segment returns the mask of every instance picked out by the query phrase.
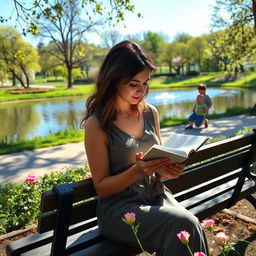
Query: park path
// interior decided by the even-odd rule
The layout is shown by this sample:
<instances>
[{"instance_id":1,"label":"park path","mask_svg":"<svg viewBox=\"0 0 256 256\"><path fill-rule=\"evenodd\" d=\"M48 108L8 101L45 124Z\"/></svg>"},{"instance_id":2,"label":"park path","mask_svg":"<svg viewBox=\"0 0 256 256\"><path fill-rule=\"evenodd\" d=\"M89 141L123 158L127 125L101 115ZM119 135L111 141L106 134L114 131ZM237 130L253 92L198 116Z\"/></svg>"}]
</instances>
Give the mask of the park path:
<instances>
[{"instance_id":1,"label":"park path","mask_svg":"<svg viewBox=\"0 0 256 256\"><path fill-rule=\"evenodd\" d=\"M67 168L76 168L83 167L87 162L87 158L84 149L83 141L78 143L75 143L52 147L39 149L4 155L0 155L0 184L4 184L7 182L14 182L24 180L25 177L30 174L38 176L54 171L61 171ZM161 129L161 133L163 141L168 137L170 133L178 133L199 135L203 135L211 137L233 136L238 130L241 130L246 127L252 127L256 128L256 116L240 115L241 116L227 117L218 119L210 120L208 129L200 128L196 128L192 130L184 130L185 125L174 126Z\"/></svg>"}]
</instances>

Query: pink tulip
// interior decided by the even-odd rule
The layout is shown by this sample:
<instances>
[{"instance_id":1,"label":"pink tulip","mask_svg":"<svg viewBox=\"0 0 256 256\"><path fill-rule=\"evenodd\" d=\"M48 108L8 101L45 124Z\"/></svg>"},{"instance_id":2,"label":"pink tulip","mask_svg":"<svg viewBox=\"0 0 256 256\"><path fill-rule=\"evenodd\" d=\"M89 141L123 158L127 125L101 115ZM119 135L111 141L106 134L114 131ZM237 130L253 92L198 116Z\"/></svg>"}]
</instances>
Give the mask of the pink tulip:
<instances>
[{"instance_id":1,"label":"pink tulip","mask_svg":"<svg viewBox=\"0 0 256 256\"><path fill-rule=\"evenodd\" d=\"M25 182L32 184L37 183L39 183L40 182L38 178L36 176L32 175L28 175L25 180Z\"/></svg>"},{"instance_id":2,"label":"pink tulip","mask_svg":"<svg viewBox=\"0 0 256 256\"><path fill-rule=\"evenodd\" d=\"M91 172L87 172L84 177L84 179L87 179L92 177L92 176Z\"/></svg>"},{"instance_id":3,"label":"pink tulip","mask_svg":"<svg viewBox=\"0 0 256 256\"><path fill-rule=\"evenodd\" d=\"M216 243L219 245L223 246L224 245L228 242L229 238L230 237L223 232L220 232L216 234L215 239Z\"/></svg>"},{"instance_id":4,"label":"pink tulip","mask_svg":"<svg viewBox=\"0 0 256 256\"><path fill-rule=\"evenodd\" d=\"M204 228L210 231L213 229L213 226L215 222L213 219L205 219L207 220L203 220L201 224L203 228Z\"/></svg>"},{"instance_id":5,"label":"pink tulip","mask_svg":"<svg viewBox=\"0 0 256 256\"><path fill-rule=\"evenodd\" d=\"M207 256L205 253L201 252L195 252L193 256Z\"/></svg>"},{"instance_id":6,"label":"pink tulip","mask_svg":"<svg viewBox=\"0 0 256 256\"><path fill-rule=\"evenodd\" d=\"M129 225L132 225L135 221L136 214L132 212L124 214L124 218L122 220Z\"/></svg>"},{"instance_id":7,"label":"pink tulip","mask_svg":"<svg viewBox=\"0 0 256 256\"><path fill-rule=\"evenodd\" d=\"M190 235L187 231L183 230L185 231L182 231L179 233L177 235L180 240L183 244L188 244Z\"/></svg>"}]
</instances>

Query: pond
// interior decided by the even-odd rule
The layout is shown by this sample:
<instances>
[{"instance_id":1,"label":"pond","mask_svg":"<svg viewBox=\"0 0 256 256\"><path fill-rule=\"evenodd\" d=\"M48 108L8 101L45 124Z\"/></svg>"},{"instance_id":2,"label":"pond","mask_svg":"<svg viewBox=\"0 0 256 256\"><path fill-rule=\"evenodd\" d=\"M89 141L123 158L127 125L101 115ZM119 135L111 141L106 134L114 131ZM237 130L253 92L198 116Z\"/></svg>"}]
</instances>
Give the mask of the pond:
<instances>
[{"instance_id":1,"label":"pond","mask_svg":"<svg viewBox=\"0 0 256 256\"><path fill-rule=\"evenodd\" d=\"M0 132L0 139L7 141L21 139L30 139L36 136L45 136L52 132L56 132L71 127L75 129L79 129L79 125L82 114L84 110L85 102L85 98L78 97L80 98L75 98L41 101L34 101L18 103L0 104L0 115L1 119ZM160 120L167 117L177 116L180 117L188 117L192 110L197 93L197 90L193 89L188 89L161 91L151 91L147 97L148 102L155 105L159 111ZM216 112L217 113L225 112L226 109L237 106L246 107L253 106L256 102L256 90L231 90L210 88L206 90L212 98L213 106L210 111L210 113Z\"/></svg>"}]
</instances>

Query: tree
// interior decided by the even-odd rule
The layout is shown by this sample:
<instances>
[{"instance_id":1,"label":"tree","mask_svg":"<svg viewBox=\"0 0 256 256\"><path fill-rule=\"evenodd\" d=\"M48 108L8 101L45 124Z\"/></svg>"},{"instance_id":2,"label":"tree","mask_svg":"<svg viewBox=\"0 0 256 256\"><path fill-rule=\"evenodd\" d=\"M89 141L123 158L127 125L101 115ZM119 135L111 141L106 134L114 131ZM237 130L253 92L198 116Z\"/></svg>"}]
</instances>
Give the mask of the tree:
<instances>
[{"instance_id":1,"label":"tree","mask_svg":"<svg viewBox=\"0 0 256 256\"><path fill-rule=\"evenodd\" d=\"M54 4L58 4L62 3L63 9L62 11L63 15L58 17L57 12L56 15L57 15L56 19L52 19L45 15L44 15L39 23L40 32L40 36L51 40L51 43L55 45L55 51L56 52L52 51L53 56L58 59L60 65L65 65L67 72L67 82L68 88L72 88L72 69L78 67L79 58L82 51L82 46L81 46L83 35L84 37L85 32L89 32L91 28L95 25L95 21L85 21L80 18L81 14L80 9L80 0L70 0L65 4L64 0L53 0Z\"/></svg>"},{"instance_id":2,"label":"tree","mask_svg":"<svg viewBox=\"0 0 256 256\"><path fill-rule=\"evenodd\" d=\"M0 60L5 62L8 70L21 84L25 88L29 88L30 84L30 77L32 72L39 70L38 59L38 55L36 50L29 44L23 41L20 36L16 30L10 27L0 27Z\"/></svg>"},{"instance_id":3,"label":"tree","mask_svg":"<svg viewBox=\"0 0 256 256\"><path fill-rule=\"evenodd\" d=\"M162 46L165 41L163 37L158 33L149 31L148 31L144 33L144 38L141 44L144 49L148 51L154 61L157 63L158 57L159 59L160 50Z\"/></svg>"},{"instance_id":4,"label":"tree","mask_svg":"<svg viewBox=\"0 0 256 256\"><path fill-rule=\"evenodd\" d=\"M175 41L186 43L191 39L194 38L187 33L178 33L174 38Z\"/></svg>"},{"instance_id":5,"label":"tree","mask_svg":"<svg viewBox=\"0 0 256 256\"><path fill-rule=\"evenodd\" d=\"M206 34L202 36L201 36L205 41L206 42L205 55L202 62L201 71L206 72L214 71L215 72L219 72L220 70L219 61L220 63L220 56L214 52L213 44L212 43L216 38L216 33L212 33L210 34Z\"/></svg>"},{"instance_id":6,"label":"tree","mask_svg":"<svg viewBox=\"0 0 256 256\"><path fill-rule=\"evenodd\" d=\"M39 22L38 20L38 26L40 30L40 36L44 38L50 39L52 43L56 45L56 50L55 57L59 60L61 65L65 65L67 72L67 87L72 89L72 69L79 67L80 56L82 52L83 48L82 43L82 39L84 38L85 34L95 29L95 26L104 24L104 19L99 20L97 16L93 17L92 13L96 11L94 10L86 9L84 14L82 9L84 1L78 0L52 0L48 2L53 6L62 6L62 15L58 15L58 10L55 11L55 17L54 19L46 13L43 13ZM83 15L87 14L88 19L84 20L81 18L83 13ZM102 6L97 7L102 9Z\"/></svg>"},{"instance_id":7,"label":"tree","mask_svg":"<svg viewBox=\"0 0 256 256\"><path fill-rule=\"evenodd\" d=\"M38 50L40 58L39 59L39 63L41 67L41 72L43 76L48 76L53 74L53 70L58 66L63 65L59 59L59 56L58 58L56 57L57 53L57 47L53 42L49 42L46 46L42 45Z\"/></svg>"},{"instance_id":8,"label":"tree","mask_svg":"<svg viewBox=\"0 0 256 256\"><path fill-rule=\"evenodd\" d=\"M223 64L222 66L228 70L236 73L240 67L244 65L245 62L250 61L251 56L255 56L256 42L255 38L256 34L256 0L216 0L216 3L213 9L212 18L212 28L218 31L220 33L216 33L216 38L213 43L213 51L216 53L222 53L221 59Z\"/></svg>"},{"instance_id":9,"label":"tree","mask_svg":"<svg viewBox=\"0 0 256 256\"><path fill-rule=\"evenodd\" d=\"M49 38L56 44L58 51L62 54L57 56L66 66L68 74L68 88L72 88L72 69L76 67L77 63L76 62L77 53L80 52L79 48L81 37L82 39L84 33L97 24L97 18L101 16L101 21L108 22L113 25L114 24L124 21L124 12L134 12L134 6L131 2L131 0L112 0L103 2L100 0L43 0L39 1L35 0L31 2L21 2L18 0L13 0L14 8L14 13L19 26L23 28L23 34L29 32L35 35L41 33L41 36ZM87 24L83 23L79 17L82 11L87 18ZM0 17L0 22L5 22L12 18L12 14L10 17ZM141 13L137 13L138 17L140 17Z\"/></svg>"},{"instance_id":10,"label":"tree","mask_svg":"<svg viewBox=\"0 0 256 256\"><path fill-rule=\"evenodd\" d=\"M172 43L165 43L161 48L161 53L159 57L159 61L164 63L168 65L169 69L169 72L172 73L172 69L174 69L176 73L176 74L180 74L182 72L180 72L184 63L183 54L185 52L184 50L185 44L177 41L173 41Z\"/></svg>"},{"instance_id":11,"label":"tree","mask_svg":"<svg viewBox=\"0 0 256 256\"><path fill-rule=\"evenodd\" d=\"M100 48L101 47L96 47L95 45L82 42L81 45L82 49L79 56L78 62L78 66L80 69L82 73L83 78L89 81L92 79L89 77L89 72L92 67L95 66L99 66L103 59L103 55L104 57L107 53L106 49Z\"/></svg>"},{"instance_id":12,"label":"tree","mask_svg":"<svg viewBox=\"0 0 256 256\"><path fill-rule=\"evenodd\" d=\"M7 22L11 19L15 19L18 26L22 28L23 34L30 33L37 35L40 31L37 24L40 19L45 16L52 20L63 16L64 7L72 1L70 0L65 0L61 2L56 2L52 4L52 2L48 0L39 0L26 1L12 0L13 4L13 10L5 16L0 16L0 23ZM135 6L131 2L131 0L111 0L103 2L99 0L78 0L81 4L81 8L85 10L87 15L88 19L92 19L95 15L104 16L107 21L111 24L114 24L111 22L117 22L115 23L123 22L125 18L125 12L134 12ZM137 17L141 17L141 13L137 13Z\"/></svg>"},{"instance_id":13,"label":"tree","mask_svg":"<svg viewBox=\"0 0 256 256\"><path fill-rule=\"evenodd\" d=\"M197 65L200 72L202 64L204 59L206 55L207 41L202 37L196 37L188 41L188 46L190 49L190 53L191 51L192 58Z\"/></svg>"}]
</instances>

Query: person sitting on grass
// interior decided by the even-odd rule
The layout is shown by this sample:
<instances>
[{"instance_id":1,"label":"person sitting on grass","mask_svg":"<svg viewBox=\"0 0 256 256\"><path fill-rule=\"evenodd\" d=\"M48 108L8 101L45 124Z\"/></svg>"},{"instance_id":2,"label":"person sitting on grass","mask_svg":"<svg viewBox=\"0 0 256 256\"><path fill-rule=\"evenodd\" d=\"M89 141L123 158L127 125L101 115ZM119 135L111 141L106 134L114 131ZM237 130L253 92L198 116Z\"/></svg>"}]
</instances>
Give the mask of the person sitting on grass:
<instances>
[{"instance_id":1,"label":"person sitting on grass","mask_svg":"<svg viewBox=\"0 0 256 256\"><path fill-rule=\"evenodd\" d=\"M186 127L185 129L193 129L194 122L196 127L200 127L203 123L204 124L206 129L208 126L208 120L205 118L208 110L207 104L205 102L205 96L200 94L199 94L196 99L196 103L193 110L192 114L189 117L189 123Z\"/></svg>"}]
</instances>

